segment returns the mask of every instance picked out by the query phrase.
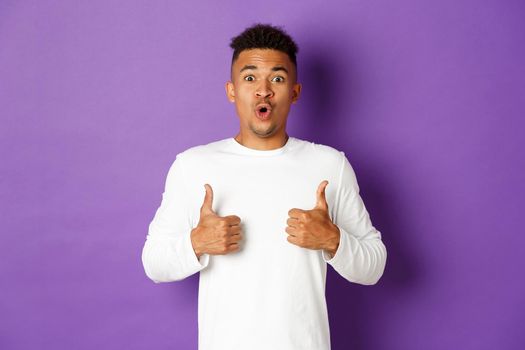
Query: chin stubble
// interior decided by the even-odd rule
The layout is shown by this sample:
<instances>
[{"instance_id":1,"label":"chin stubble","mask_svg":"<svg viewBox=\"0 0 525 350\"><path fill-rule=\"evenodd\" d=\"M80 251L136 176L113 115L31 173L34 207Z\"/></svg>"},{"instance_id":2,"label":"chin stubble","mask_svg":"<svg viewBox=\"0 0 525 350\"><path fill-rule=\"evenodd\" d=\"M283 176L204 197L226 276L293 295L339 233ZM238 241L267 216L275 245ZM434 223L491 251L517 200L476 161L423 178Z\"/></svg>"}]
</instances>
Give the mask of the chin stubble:
<instances>
[{"instance_id":1,"label":"chin stubble","mask_svg":"<svg viewBox=\"0 0 525 350\"><path fill-rule=\"evenodd\" d=\"M266 137L270 136L274 133L276 129L276 125L272 124L269 128L264 131L258 130L252 126L251 127L252 132L261 137Z\"/></svg>"}]
</instances>

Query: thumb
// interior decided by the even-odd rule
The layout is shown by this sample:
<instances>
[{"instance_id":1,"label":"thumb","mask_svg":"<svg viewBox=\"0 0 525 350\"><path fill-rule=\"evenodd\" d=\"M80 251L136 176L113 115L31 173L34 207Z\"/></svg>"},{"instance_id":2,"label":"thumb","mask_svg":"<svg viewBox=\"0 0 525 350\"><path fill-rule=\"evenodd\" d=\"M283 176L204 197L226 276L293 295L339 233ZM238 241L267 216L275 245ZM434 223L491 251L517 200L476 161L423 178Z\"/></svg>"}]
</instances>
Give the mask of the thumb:
<instances>
[{"instance_id":1,"label":"thumb","mask_svg":"<svg viewBox=\"0 0 525 350\"><path fill-rule=\"evenodd\" d=\"M215 214L212 208L213 200L213 192L212 188L209 184L205 184L204 186L206 191L205 196L203 203L201 207L201 214Z\"/></svg>"},{"instance_id":2,"label":"thumb","mask_svg":"<svg viewBox=\"0 0 525 350\"><path fill-rule=\"evenodd\" d=\"M325 191L326 188L328 184L328 180L323 180L318 187L317 191L317 195L316 208L319 209L328 210L328 204L326 200Z\"/></svg>"}]
</instances>

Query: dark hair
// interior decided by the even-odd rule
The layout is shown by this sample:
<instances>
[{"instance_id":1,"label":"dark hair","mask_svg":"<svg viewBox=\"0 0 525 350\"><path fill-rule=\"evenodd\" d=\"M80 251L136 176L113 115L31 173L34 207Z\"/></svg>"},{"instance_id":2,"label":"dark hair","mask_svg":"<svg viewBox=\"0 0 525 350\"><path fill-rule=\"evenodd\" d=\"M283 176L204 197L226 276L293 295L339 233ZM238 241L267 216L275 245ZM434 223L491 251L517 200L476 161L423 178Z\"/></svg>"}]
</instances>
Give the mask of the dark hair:
<instances>
[{"instance_id":1,"label":"dark hair","mask_svg":"<svg viewBox=\"0 0 525 350\"><path fill-rule=\"evenodd\" d=\"M297 68L296 55L298 51L298 46L291 37L281 27L273 26L269 24L256 24L246 29L239 35L231 39L230 47L234 50L232 58L232 65L242 51L252 49L274 49L286 53L295 66Z\"/></svg>"}]
</instances>

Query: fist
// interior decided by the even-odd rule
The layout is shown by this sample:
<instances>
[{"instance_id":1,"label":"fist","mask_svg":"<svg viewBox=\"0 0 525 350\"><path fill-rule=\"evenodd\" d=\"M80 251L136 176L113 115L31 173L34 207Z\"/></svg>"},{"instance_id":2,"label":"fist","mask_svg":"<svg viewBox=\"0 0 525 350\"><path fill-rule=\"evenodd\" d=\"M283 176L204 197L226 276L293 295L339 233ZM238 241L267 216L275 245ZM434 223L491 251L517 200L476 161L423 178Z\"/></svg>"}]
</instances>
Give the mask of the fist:
<instances>
[{"instance_id":1,"label":"fist","mask_svg":"<svg viewBox=\"0 0 525 350\"><path fill-rule=\"evenodd\" d=\"M287 226L285 230L288 235L287 240L291 243L300 247L316 250L323 249L334 256L339 244L340 232L338 227L331 221L329 214L329 208L326 198L325 191L328 181L324 180L319 184L316 195L317 199L315 207L311 210L307 210L295 208L289 210L288 215Z\"/></svg>"},{"instance_id":2,"label":"fist","mask_svg":"<svg viewBox=\"0 0 525 350\"><path fill-rule=\"evenodd\" d=\"M234 252L239 250L239 243L242 239L241 226L240 228L241 221L238 216L232 215L222 217L217 215L212 209L213 197L213 190L209 184L205 184L206 191L204 200L200 210L200 217L198 225L191 231L191 240L195 253L198 259L204 253L212 255L223 255Z\"/></svg>"}]
</instances>

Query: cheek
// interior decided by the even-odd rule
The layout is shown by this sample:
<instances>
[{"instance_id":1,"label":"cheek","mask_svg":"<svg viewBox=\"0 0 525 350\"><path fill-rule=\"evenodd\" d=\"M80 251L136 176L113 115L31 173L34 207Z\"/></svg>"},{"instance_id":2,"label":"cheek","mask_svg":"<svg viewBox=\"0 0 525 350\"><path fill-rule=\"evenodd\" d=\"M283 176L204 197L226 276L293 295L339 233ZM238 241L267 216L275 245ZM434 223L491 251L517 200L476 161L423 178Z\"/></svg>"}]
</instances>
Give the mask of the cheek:
<instances>
[{"instance_id":1,"label":"cheek","mask_svg":"<svg viewBox=\"0 0 525 350\"><path fill-rule=\"evenodd\" d=\"M249 91L245 90L241 90L237 92L237 96L240 103L244 105L250 104L251 101L250 96L251 98L251 94Z\"/></svg>"},{"instance_id":2,"label":"cheek","mask_svg":"<svg viewBox=\"0 0 525 350\"><path fill-rule=\"evenodd\" d=\"M291 102L293 98L293 91L284 91L280 94L279 95L279 99L278 97L279 102L286 104Z\"/></svg>"}]
</instances>

